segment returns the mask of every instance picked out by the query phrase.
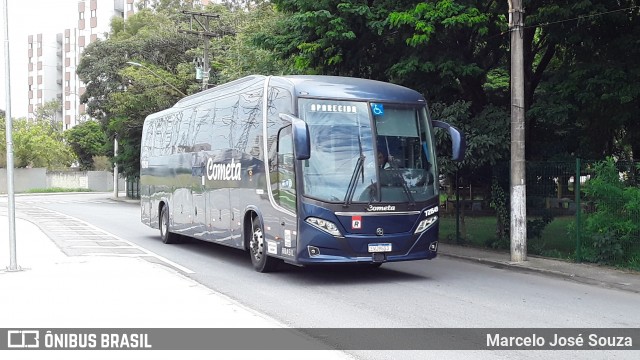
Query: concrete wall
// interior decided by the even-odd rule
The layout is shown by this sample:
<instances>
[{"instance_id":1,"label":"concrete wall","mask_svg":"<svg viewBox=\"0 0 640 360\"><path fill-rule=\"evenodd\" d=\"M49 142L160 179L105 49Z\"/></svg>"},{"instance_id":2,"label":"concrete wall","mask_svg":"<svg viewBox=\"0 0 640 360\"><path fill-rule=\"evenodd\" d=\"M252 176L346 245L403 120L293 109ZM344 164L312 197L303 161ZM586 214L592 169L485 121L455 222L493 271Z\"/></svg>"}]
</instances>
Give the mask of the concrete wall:
<instances>
[{"instance_id":1,"label":"concrete wall","mask_svg":"<svg viewBox=\"0 0 640 360\"><path fill-rule=\"evenodd\" d=\"M32 189L58 188L71 189L89 189L93 191L106 192L113 190L113 173L106 171L51 171L47 172L45 168L33 168L31 169L14 169L14 189L16 193L25 192ZM0 193L6 193L6 169L0 169ZM120 177L118 185L119 190L125 191L125 180Z\"/></svg>"},{"instance_id":2,"label":"concrete wall","mask_svg":"<svg viewBox=\"0 0 640 360\"><path fill-rule=\"evenodd\" d=\"M58 171L53 172L47 172L47 188L53 188L57 187L59 188L74 189L74 188L91 189L88 185L88 177L86 172Z\"/></svg>"},{"instance_id":3,"label":"concrete wall","mask_svg":"<svg viewBox=\"0 0 640 360\"><path fill-rule=\"evenodd\" d=\"M38 188L42 189L47 187L47 176L45 168L39 168L25 169L19 168L21 169L14 169L14 192L24 192L28 190ZM7 172L5 168L1 168L0 171L0 193L7 193Z\"/></svg>"}]
</instances>

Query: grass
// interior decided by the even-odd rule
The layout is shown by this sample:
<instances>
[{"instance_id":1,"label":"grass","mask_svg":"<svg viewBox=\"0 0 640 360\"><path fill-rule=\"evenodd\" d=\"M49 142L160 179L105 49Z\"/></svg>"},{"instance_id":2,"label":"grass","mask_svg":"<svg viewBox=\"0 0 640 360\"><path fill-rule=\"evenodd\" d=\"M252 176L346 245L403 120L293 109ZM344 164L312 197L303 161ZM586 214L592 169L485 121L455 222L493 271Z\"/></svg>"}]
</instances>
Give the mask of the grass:
<instances>
[{"instance_id":1,"label":"grass","mask_svg":"<svg viewBox=\"0 0 640 360\"><path fill-rule=\"evenodd\" d=\"M25 191L25 193L50 193L71 192L89 192L93 191L91 189L79 188L67 188L53 187L51 188L36 188Z\"/></svg>"},{"instance_id":2,"label":"grass","mask_svg":"<svg viewBox=\"0 0 640 360\"><path fill-rule=\"evenodd\" d=\"M576 241L574 237L569 235L568 230L569 226L574 220L574 216L562 216L556 218L546 226L542 233L541 238L528 238L530 253L552 257L567 258L574 252ZM461 243L477 247L497 248L508 249L508 241L502 243L498 241L496 234L496 216L465 216L466 236ZM440 238L445 242L456 243L456 220L455 216L445 216L440 218Z\"/></svg>"}]
</instances>

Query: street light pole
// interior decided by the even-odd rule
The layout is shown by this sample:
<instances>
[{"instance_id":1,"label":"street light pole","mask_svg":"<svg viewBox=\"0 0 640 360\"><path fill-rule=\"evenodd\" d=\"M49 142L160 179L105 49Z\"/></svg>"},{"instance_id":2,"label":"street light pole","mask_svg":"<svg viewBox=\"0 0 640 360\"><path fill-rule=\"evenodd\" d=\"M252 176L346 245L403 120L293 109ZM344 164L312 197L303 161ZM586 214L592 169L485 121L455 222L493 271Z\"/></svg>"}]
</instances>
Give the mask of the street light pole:
<instances>
[{"instance_id":1,"label":"street light pole","mask_svg":"<svg viewBox=\"0 0 640 360\"><path fill-rule=\"evenodd\" d=\"M10 263L8 271L19 271L20 269L17 264L16 245L15 212L14 175L14 161L12 135L11 96L10 75L10 57L8 19L8 7L7 0L3 0L5 31L4 49L5 57L5 74L6 108L5 115L6 137L7 187L8 205L9 239Z\"/></svg>"},{"instance_id":2,"label":"street light pole","mask_svg":"<svg viewBox=\"0 0 640 360\"><path fill-rule=\"evenodd\" d=\"M129 61L125 63L135 66L140 67L144 69L149 72L169 86L183 96L186 97L187 95L180 90L175 86L164 79L159 75L147 67L145 66L140 63Z\"/></svg>"},{"instance_id":3,"label":"street light pole","mask_svg":"<svg viewBox=\"0 0 640 360\"><path fill-rule=\"evenodd\" d=\"M118 170L118 166L116 162L114 162L113 173L113 194L114 198L118 198L119 194L118 184L119 178ZM114 137L114 160L118 153L118 148L117 133Z\"/></svg>"}]
</instances>

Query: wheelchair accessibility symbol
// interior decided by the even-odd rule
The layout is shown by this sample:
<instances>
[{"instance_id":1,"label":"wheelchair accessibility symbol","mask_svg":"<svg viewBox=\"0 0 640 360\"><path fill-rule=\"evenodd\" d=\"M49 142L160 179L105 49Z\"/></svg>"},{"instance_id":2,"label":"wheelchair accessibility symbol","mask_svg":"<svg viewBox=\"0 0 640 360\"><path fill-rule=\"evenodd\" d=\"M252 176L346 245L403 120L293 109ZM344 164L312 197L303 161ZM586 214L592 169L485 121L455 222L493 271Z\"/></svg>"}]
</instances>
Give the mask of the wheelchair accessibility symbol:
<instances>
[{"instance_id":1,"label":"wheelchair accessibility symbol","mask_svg":"<svg viewBox=\"0 0 640 360\"><path fill-rule=\"evenodd\" d=\"M371 106L372 111L374 115L379 116L384 115L384 109L383 104L380 104L372 103Z\"/></svg>"}]
</instances>

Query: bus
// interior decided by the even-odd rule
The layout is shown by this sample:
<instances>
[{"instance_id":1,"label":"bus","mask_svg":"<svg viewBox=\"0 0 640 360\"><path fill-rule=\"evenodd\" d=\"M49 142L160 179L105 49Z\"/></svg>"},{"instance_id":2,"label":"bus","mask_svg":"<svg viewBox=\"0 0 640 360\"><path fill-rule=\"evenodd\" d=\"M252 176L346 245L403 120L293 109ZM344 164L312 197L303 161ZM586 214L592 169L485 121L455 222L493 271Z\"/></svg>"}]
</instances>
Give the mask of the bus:
<instances>
[{"instance_id":1,"label":"bus","mask_svg":"<svg viewBox=\"0 0 640 360\"><path fill-rule=\"evenodd\" d=\"M270 76L252 75L182 98L173 107L148 116L144 122L141 143L140 166L141 222L159 230L163 243L177 243L188 237L246 250L256 272L270 272L283 262L298 265L353 263L379 267L382 263L435 258L438 246L439 186L433 128L444 128L452 138L452 160L462 160L465 149L465 138L459 130L443 122L431 120L425 98L416 91L394 84L359 78L313 75Z\"/></svg>"}]
</instances>

